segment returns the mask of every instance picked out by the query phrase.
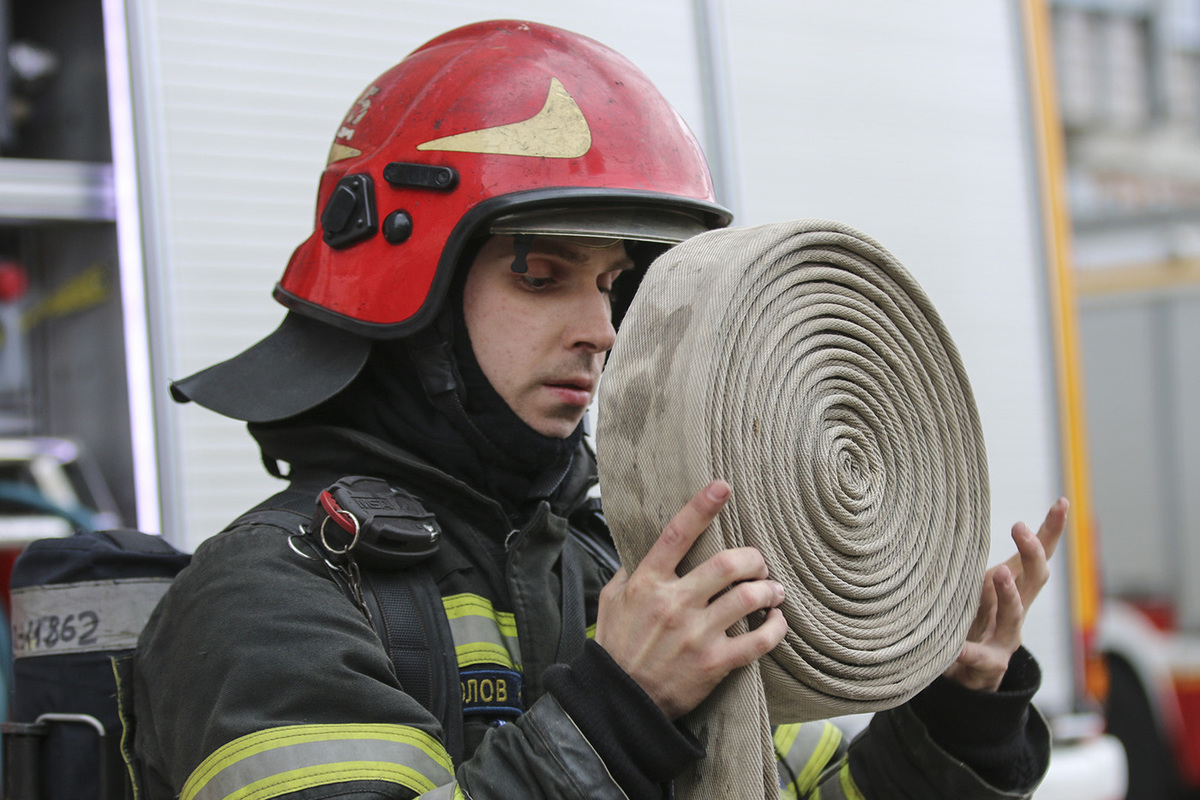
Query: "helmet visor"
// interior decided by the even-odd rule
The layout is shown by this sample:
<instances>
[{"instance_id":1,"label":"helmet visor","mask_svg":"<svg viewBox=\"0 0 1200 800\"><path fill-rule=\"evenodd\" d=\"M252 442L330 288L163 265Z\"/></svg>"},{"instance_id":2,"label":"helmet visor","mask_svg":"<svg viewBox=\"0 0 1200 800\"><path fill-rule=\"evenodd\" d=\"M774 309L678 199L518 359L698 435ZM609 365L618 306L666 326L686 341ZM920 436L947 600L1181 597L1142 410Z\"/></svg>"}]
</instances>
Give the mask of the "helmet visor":
<instances>
[{"instance_id":1,"label":"helmet visor","mask_svg":"<svg viewBox=\"0 0 1200 800\"><path fill-rule=\"evenodd\" d=\"M600 239L642 241L673 245L709 229L699 218L685 211L672 209L639 207L577 209L563 208L542 208L506 214L496 218L490 225L489 233L501 235L567 236Z\"/></svg>"}]
</instances>

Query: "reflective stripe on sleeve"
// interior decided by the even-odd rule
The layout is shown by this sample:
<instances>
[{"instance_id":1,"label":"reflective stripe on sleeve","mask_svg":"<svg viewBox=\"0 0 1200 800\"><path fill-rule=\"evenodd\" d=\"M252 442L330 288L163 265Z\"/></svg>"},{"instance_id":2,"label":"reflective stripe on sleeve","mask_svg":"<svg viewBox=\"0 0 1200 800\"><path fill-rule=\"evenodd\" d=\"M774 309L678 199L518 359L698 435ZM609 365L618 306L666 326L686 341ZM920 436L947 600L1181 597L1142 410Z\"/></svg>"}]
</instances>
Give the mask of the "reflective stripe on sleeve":
<instances>
[{"instance_id":1,"label":"reflective stripe on sleeve","mask_svg":"<svg viewBox=\"0 0 1200 800\"><path fill-rule=\"evenodd\" d=\"M824 776L826 780L808 796L803 800L867 800L851 776L848 760L843 760L840 766L831 770ZM832 777L836 774L836 780Z\"/></svg>"},{"instance_id":2,"label":"reflective stripe on sleeve","mask_svg":"<svg viewBox=\"0 0 1200 800\"><path fill-rule=\"evenodd\" d=\"M488 664L494 664L520 671L520 652L515 620L512 613L496 611L488 599L472 594L460 594L442 598L455 644L457 662L460 668Z\"/></svg>"},{"instance_id":3,"label":"reflective stripe on sleeve","mask_svg":"<svg viewBox=\"0 0 1200 800\"><path fill-rule=\"evenodd\" d=\"M847 759L843 764L839 774L840 780L840 785L847 800L865 800L864 796L857 786L851 774L849 762Z\"/></svg>"},{"instance_id":4,"label":"reflective stripe on sleeve","mask_svg":"<svg viewBox=\"0 0 1200 800\"><path fill-rule=\"evenodd\" d=\"M398 784L420 795L453 781L451 760L440 742L430 735L409 726L372 724L286 726L253 733L222 746L201 763L186 782L180 800L266 800L292 792L351 781L376 780Z\"/></svg>"},{"instance_id":5,"label":"reflective stripe on sleeve","mask_svg":"<svg viewBox=\"0 0 1200 800\"><path fill-rule=\"evenodd\" d=\"M456 781L455 783L442 786L420 796L420 800L470 800L470 798Z\"/></svg>"},{"instance_id":6,"label":"reflective stripe on sleeve","mask_svg":"<svg viewBox=\"0 0 1200 800\"><path fill-rule=\"evenodd\" d=\"M842 738L842 731L829 721L807 723L793 723L776 727L773 737L777 757L784 767L780 769L782 795L787 798L803 798L816 784L822 772L836 752Z\"/></svg>"}]
</instances>

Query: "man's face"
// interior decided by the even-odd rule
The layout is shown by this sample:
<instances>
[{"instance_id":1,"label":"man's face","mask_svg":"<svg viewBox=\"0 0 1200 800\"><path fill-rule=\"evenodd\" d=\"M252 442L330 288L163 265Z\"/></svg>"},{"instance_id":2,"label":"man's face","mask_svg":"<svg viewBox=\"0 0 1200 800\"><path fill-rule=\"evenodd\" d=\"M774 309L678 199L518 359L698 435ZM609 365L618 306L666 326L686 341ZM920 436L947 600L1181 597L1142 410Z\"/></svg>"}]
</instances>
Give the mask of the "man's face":
<instances>
[{"instance_id":1,"label":"man's face","mask_svg":"<svg viewBox=\"0 0 1200 800\"><path fill-rule=\"evenodd\" d=\"M513 273L514 245L512 236L493 236L483 247L470 267L463 294L464 315L474 354L485 376L505 402L526 424L543 435L565 438L575 431L594 395L607 351L612 347L616 335L611 319L610 290L619 272L633 266L622 243L559 237L533 237L527 260L527 273Z\"/></svg>"}]
</instances>

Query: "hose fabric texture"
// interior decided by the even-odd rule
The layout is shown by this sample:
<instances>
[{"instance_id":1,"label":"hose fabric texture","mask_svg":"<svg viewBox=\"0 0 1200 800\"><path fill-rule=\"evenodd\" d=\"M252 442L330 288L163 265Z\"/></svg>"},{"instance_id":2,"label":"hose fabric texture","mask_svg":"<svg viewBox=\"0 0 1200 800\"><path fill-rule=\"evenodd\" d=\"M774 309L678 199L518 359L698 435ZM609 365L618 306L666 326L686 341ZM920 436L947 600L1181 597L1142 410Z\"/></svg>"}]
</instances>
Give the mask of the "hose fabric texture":
<instances>
[{"instance_id":1,"label":"hose fabric texture","mask_svg":"<svg viewBox=\"0 0 1200 800\"><path fill-rule=\"evenodd\" d=\"M683 561L681 575L722 549L751 545L764 553L770 576L786 587L782 609L790 629L783 643L757 663L733 673L683 723L705 745L709 755L676 782L677 797L683 798L778 797L770 725L893 708L923 689L958 656L979 601L989 542L989 504L986 456L977 410L958 352L930 301L908 271L878 243L850 227L821 219L706 232L673 248L651 266L621 327L600 387L596 441L604 506L623 561L631 572L675 513L710 480L719 476L733 485L733 498Z\"/></svg>"}]
</instances>

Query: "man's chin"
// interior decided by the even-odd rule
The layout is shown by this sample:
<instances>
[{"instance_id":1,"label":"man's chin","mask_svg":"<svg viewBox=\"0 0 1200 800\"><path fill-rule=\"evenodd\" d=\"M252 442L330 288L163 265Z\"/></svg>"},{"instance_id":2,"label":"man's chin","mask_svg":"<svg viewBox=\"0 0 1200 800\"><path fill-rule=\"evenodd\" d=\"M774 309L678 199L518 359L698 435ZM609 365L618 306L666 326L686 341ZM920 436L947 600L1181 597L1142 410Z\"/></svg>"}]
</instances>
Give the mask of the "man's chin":
<instances>
[{"instance_id":1,"label":"man's chin","mask_svg":"<svg viewBox=\"0 0 1200 800\"><path fill-rule=\"evenodd\" d=\"M559 416L545 415L535 420L525 420L526 424L542 435L552 438L566 439L572 435L583 419L583 413L574 413L567 415Z\"/></svg>"}]
</instances>

